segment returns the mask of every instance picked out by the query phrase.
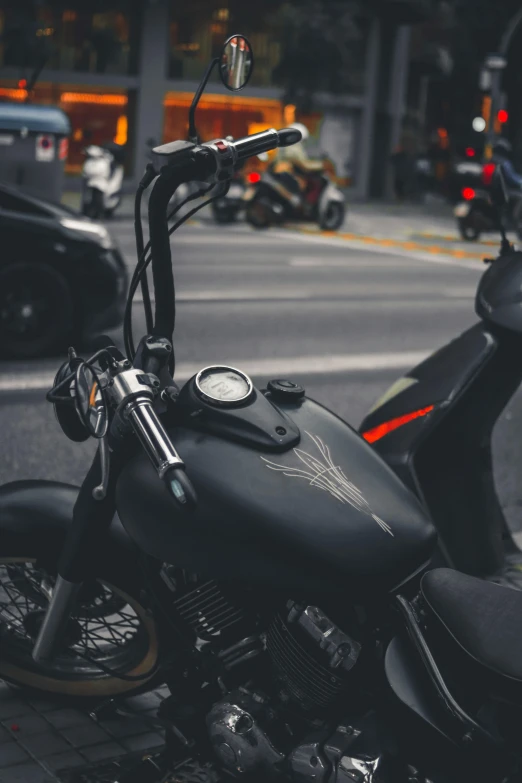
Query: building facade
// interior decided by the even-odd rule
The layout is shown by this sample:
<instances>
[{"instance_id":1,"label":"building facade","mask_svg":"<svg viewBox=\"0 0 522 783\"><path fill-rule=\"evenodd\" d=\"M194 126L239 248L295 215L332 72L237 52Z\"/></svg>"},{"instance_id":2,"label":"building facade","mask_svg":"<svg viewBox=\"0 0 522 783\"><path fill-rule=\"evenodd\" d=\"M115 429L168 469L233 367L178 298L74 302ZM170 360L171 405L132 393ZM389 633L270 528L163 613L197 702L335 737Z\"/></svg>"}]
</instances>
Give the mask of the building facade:
<instances>
[{"instance_id":1,"label":"building facade","mask_svg":"<svg viewBox=\"0 0 522 783\"><path fill-rule=\"evenodd\" d=\"M151 145L187 136L188 109L198 82L211 58L219 53L225 38L236 31L246 34L253 46L255 61L254 75L246 89L236 95L226 91L217 78L210 82L197 110L197 127L202 138L210 139L229 134L236 137L274 126L279 128L293 119L305 122L311 131L310 152L327 156L331 160L339 182L352 186L355 198L368 195L371 172L372 142L377 101L381 26L378 19L369 24L358 51L349 95L317 94L312 108L304 115L284 103L282 89L273 85L272 74L280 59L283 43L278 22L282 0L265 0L257 5L233 0L127 0L41 0L1 0L0 5L0 100L23 101L35 68L42 70L30 95L32 102L59 105L70 117L72 129L66 170L72 176L79 174L83 160L82 149L89 143L101 143L111 140L127 145L127 176L129 186L140 179ZM402 105L390 105L391 117L402 112ZM396 54L404 53L404 38ZM396 85L394 95L401 92Z\"/></svg>"}]
</instances>

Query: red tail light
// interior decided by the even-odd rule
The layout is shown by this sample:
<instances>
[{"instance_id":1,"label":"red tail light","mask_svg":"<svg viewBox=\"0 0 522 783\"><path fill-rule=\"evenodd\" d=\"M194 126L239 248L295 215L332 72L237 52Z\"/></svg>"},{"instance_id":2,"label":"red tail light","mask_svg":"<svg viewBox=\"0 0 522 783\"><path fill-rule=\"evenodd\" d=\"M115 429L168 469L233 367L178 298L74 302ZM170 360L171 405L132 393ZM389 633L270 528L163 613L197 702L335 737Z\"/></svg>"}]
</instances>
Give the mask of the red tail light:
<instances>
[{"instance_id":1,"label":"red tail light","mask_svg":"<svg viewBox=\"0 0 522 783\"><path fill-rule=\"evenodd\" d=\"M462 189L462 195L465 200L471 200L475 198L475 190L470 187L466 187Z\"/></svg>"},{"instance_id":2,"label":"red tail light","mask_svg":"<svg viewBox=\"0 0 522 783\"><path fill-rule=\"evenodd\" d=\"M259 172L254 171L249 173L247 178L249 183L254 184L260 181L261 180L261 176Z\"/></svg>"},{"instance_id":3,"label":"red tail light","mask_svg":"<svg viewBox=\"0 0 522 783\"><path fill-rule=\"evenodd\" d=\"M483 165L482 176L482 180L485 186L489 186L491 185L494 172L496 167L494 163L487 163Z\"/></svg>"},{"instance_id":4,"label":"red tail light","mask_svg":"<svg viewBox=\"0 0 522 783\"><path fill-rule=\"evenodd\" d=\"M413 420L428 415L434 408L434 404L426 407L390 420L362 433L362 437L369 443L373 443L381 439L386 435Z\"/></svg>"}]
</instances>

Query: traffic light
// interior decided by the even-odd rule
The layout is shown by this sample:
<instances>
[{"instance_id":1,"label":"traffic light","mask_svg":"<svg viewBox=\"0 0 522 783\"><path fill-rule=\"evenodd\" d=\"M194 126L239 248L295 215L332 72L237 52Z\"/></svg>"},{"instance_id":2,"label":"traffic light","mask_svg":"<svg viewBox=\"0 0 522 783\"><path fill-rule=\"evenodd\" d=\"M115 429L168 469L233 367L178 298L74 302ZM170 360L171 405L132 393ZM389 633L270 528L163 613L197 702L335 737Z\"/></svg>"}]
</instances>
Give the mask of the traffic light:
<instances>
[{"instance_id":1,"label":"traffic light","mask_svg":"<svg viewBox=\"0 0 522 783\"><path fill-rule=\"evenodd\" d=\"M509 117L508 112L504 109L502 109L498 111L497 116L499 123L503 124L507 122Z\"/></svg>"}]
</instances>

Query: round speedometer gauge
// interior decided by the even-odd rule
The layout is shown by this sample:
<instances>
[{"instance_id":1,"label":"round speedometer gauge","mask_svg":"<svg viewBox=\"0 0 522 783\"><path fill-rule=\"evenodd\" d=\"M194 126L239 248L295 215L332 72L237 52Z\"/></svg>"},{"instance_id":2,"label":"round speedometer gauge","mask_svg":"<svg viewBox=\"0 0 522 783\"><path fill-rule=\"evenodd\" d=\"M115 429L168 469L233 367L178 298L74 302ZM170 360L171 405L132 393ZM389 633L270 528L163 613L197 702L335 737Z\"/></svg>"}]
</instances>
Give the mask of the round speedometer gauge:
<instances>
[{"instance_id":1,"label":"round speedometer gauge","mask_svg":"<svg viewBox=\"0 0 522 783\"><path fill-rule=\"evenodd\" d=\"M246 401L251 396L253 389L253 384L248 376L237 369L224 366L212 366L201 370L196 377L195 384L198 394L207 402L220 405L232 405Z\"/></svg>"}]
</instances>

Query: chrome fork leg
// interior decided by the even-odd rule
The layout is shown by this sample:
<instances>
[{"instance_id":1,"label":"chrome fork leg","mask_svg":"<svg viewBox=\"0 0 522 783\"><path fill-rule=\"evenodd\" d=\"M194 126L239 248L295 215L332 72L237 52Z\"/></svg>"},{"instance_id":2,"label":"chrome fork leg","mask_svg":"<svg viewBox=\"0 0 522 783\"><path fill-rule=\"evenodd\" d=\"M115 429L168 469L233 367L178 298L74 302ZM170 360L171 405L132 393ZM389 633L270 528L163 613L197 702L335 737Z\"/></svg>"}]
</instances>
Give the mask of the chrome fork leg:
<instances>
[{"instance_id":1,"label":"chrome fork leg","mask_svg":"<svg viewBox=\"0 0 522 783\"><path fill-rule=\"evenodd\" d=\"M56 644L60 639L64 630L81 584L70 582L58 575L46 613L32 652L33 661L40 662L52 657Z\"/></svg>"}]
</instances>

